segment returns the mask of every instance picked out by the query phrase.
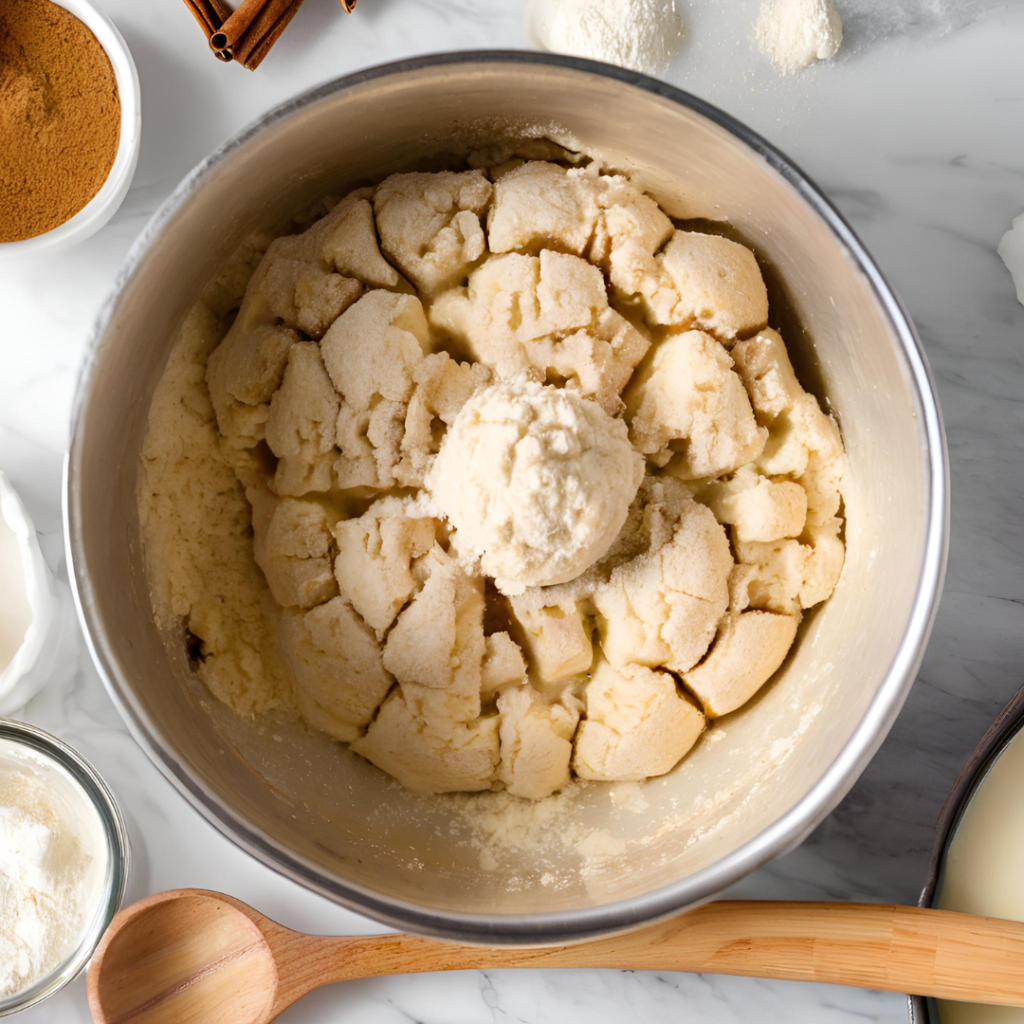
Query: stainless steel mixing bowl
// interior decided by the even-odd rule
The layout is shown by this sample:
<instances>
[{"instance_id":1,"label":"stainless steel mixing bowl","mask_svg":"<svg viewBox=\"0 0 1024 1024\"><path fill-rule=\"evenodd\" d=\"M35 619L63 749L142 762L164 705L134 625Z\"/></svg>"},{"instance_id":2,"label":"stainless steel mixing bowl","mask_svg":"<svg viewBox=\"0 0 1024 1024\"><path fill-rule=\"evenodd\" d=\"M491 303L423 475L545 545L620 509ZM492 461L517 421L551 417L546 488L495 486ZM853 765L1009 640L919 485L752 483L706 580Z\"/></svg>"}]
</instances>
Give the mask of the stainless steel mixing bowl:
<instances>
[{"instance_id":1,"label":"stainless steel mixing bowl","mask_svg":"<svg viewBox=\"0 0 1024 1024\"><path fill-rule=\"evenodd\" d=\"M643 76L580 60L516 52L486 52L428 57L365 71L321 86L273 111L201 164L170 197L135 244L99 320L80 383L65 487L68 541L80 610L97 666L138 741L193 805L236 843L278 871L352 909L417 932L493 943L557 941L620 929L700 903L803 839L847 792L883 739L913 682L940 592L947 533L947 468L939 412L923 353L903 309L857 238L813 184L768 142L696 98ZM769 283L773 324L783 329L802 377L837 413L849 455L846 569L833 598L805 621L801 640L776 681L748 707L720 723L676 771L629 794L595 785L533 833L533 845L490 843L481 854L475 831L448 801L413 796L340 746L296 726L241 721L212 700L190 671L183 637L162 637L153 622L135 499L138 460L150 401L179 326L204 284L248 232L311 200L497 137L552 131L639 178L677 218L718 220L755 247ZM597 828L584 860L573 843Z\"/></svg>"}]
</instances>

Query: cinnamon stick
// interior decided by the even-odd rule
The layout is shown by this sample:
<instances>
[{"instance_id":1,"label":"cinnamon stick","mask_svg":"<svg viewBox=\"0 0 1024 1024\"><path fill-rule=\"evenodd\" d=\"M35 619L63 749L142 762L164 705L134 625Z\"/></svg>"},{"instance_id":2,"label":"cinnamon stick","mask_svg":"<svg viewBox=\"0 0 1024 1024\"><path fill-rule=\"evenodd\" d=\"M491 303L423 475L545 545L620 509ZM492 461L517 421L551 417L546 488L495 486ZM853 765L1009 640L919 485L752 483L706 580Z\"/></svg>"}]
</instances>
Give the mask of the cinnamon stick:
<instances>
[{"instance_id":1,"label":"cinnamon stick","mask_svg":"<svg viewBox=\"0 0 1024 1024\"><path fill-rule=\"evenodd\" d=\"M223 0L184 0L187 6L206 34L211 47L219 59L226 61L236 60L252 71L259 65L295 15L304 0L243 0L235 10L231 11ZM358 0L339 0L345 13L353 13Z\"/></svg>"},{"instance_id":2,"label":"cinnamon stick","mask_svg":"<svg viewBox=\"0 0 1024 1024\"><path fill-rule=\"evenodd\" d=\"M208 40L220 29L222 25L231 15L231 11L222 0L185 0L186 5L206 35ZM228 61L232 59L231 55L215 48L215 52L220 60Z\"/></svg>"},{"instance_id":3,"label":"cinnamon stick","mask_svg":"<svg viewBox=\"0 0 1024 1024\"><path fill-rule=\"evenodd\" d=\"M217 31L231 12L218 0L185 0L186 5L196 20L204 30L208 37Z\"/></svg>"},{"instance_id":4,"label":"cinnamon stick","mask_svg":"<svg viewBox=\"0 0 1024 1024\"><path fill-rule=\"evenodd\" d=\"M243 2L211 37L211 45L216 50L224 50L249 70L254 70L262 61L297 12L304 0L243 0Z\"/></svg>"},{"instance_id":5,"label":"cinnamon stick","mask_svg":"<svg viewBox=\"0 0 1024 1024\"><path fill-rule=\"evenodd\" d=\"M268 7L272 0L244 0L222 24L219 30L211 38L211 45L216 49L230 49L261 13Z\"/></svg>"}]
</instances>

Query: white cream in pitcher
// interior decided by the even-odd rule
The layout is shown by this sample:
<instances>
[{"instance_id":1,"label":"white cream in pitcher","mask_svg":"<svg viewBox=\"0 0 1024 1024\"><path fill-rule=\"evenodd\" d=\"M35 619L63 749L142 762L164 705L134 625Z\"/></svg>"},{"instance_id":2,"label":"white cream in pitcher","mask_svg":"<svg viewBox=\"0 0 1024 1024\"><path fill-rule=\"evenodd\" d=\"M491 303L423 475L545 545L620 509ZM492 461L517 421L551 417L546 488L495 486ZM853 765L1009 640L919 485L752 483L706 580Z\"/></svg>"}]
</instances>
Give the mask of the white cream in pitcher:
<instances>
[{"instance_id":1,"label":"white cream in pitcher","mask_svg":"<svg viewBox=\"0 0 1024 1024\"><path fill-rule=\"evenodd\" d=\"M954 835L947 854L939 905L942 909L1024 922L1024 886L1021 881L1024 863L1024 735L1023 730L1004 748L971 798ZM940 1001L940 1024L1024 1024L1024 1009Z\"/></svg>"}]
</instances>

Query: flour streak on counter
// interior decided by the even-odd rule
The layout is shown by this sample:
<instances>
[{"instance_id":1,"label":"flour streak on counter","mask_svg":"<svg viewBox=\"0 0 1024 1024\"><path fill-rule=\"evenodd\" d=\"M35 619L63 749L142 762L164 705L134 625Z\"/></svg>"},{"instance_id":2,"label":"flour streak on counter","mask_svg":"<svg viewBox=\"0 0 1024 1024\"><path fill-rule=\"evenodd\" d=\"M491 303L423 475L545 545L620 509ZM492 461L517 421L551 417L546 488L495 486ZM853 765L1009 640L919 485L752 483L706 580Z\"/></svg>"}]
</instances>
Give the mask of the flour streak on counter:
<instances>
[{"instance_id":1,"label":"flour streak on counter","mask_svg":"<svg viewBox=\"0 0 1024 1024\"><path fill-rule=\"evenodd\" d=\"M884 17L874 0L836 1L844 19L844 48L834 62L782 80L726 21L754 25L758 0L677 2L688 35L666 78L733 113L781 147L834 197L905 301L918 324L938 382L949 437L953 479L953 540L947 590L920 678L890 737L848 798L802 847L745 880L732 895L755 898L915 900L926 874L935 817L960 766L1019 682L1024 652L1024 519L1024 313L995 245L1024 205L1024 136L1014 129L1024 112L1018 57L1024 11L994 0L956 6L916 0L888 4ZM232 132L303 87L370 64L441 49L521 45L522 4L516 0L399 0L362 6L347 19L329 3L306 3L256 75L212 61L183 5L104 0L139 63L146 103L139 170L125 204L106 230L76 249L43 262L5 265L0 277L4 373L0 378L0 461L40 529L44 553L55 568L61 562L60 480L74 381L92 320L135 234L184 173ZM409 1024L510 1024L617 1024L621 1021L826 1024L906 1021L905 1002L898 996L736 978L576 971L444 975L359 982L318 992L282 1017L283 1024ZM41 693L23 716L74 744L110 782L128 817L135 857L128 901L167 887L200 886L227 891L291 926L327 934L379 931L378 927L317 898L258 866L197 817L138 749L85 659L73 681ZM18 1022L88 1024L83 979Z\"/></svg>"}]
</instances>

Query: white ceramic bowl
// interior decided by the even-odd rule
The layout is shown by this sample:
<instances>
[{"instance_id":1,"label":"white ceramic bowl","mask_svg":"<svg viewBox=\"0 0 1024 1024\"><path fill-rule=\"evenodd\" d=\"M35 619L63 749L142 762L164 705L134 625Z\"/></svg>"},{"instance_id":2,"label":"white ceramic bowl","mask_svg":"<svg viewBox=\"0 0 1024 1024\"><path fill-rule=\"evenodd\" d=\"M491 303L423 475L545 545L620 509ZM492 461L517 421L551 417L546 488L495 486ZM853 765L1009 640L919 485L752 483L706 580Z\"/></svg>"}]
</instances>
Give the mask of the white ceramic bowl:
<instances>
[{"instance_id":1,"label":"white ceramic bowl","mask_svg":"<svg viewBox=\"0 0 1024 1024\"><path fill-rule=\"evenodd\" d=\"M128 190L136 168L141 138L141 114L140 87L137 70L127 45L111 20L89 0L53 0L77 17L92 31L110 59L115 75L121 106L121 129L117 153L108 177L96 195L75 215L57 227L34 237L17 241L0 243L0 260L22 259L65 248L92 235L108 222L120 206Z\"/></svg>"},{"instance_id":2,"label":"white ceramic bowl","mask_svg":"<svg viewBox=\"0 0 1024 1024\"><path fill-rule=\"evenodd\" d=\"M42 554L37 533L29 513L5 474L0 469L0 516L14 535L21 561L25 594L31 617L22 642L7 664L0 664L0 715L10 715L21 709L45 686L61 686L77 669L77 631L70 592L67 585L54 577ZM4 590L4 600L11 600L10 591Z\"/></svg>"}]
</instances>

